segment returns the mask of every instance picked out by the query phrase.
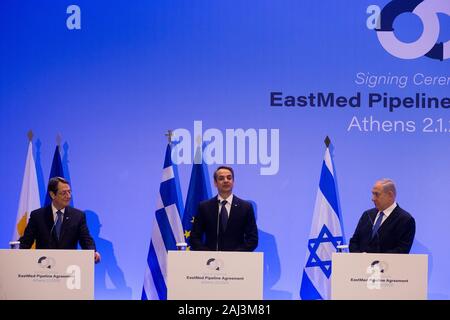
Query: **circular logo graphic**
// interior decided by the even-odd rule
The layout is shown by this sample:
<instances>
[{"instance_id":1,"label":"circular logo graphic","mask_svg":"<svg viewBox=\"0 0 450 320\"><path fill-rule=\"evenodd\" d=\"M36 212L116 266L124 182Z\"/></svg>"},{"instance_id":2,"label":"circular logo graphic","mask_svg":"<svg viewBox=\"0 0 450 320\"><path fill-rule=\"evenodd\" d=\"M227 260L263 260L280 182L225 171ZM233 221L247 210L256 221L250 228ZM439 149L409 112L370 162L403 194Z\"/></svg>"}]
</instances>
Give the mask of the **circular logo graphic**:
<instances>
[{"instance_id":1,"label":"circular logo graphic","mask_svg":"<svg viewBox=\"0 0 450 320\"><path fill-rule=\"evenodd\" d=\"M381 273L385 273L388 269L388 264L384 261L382 261L376 260L372 262L370 267L377 270L377 271Z\"/></svg>"},{"instance_id":2,"label":"circular logo graphic","mask_svg":"<svg viewBox=\"0 0 450 320\"><path fill-rule=\"evenodd\" d=\"M386 5L382 10L380 14L379 28L375 29L379 40L384 49L394 56L404 59L415 59L424 56L442 61L446 59L450 58L450 40L445 43L437 43L440 31L440 25L437 13L450 15L450 2L438 0L393 0ZM393 24L395 19L402 13L412 13L416 15L421 19L423 26L423 31L420 37L415 41L410 43L406 43L399 40L394 33Z\"/></svg>"},{"instance_id":3,"label":"circular logo graphic","mask_svg":"<svg viewBox=\"0 0 450 320\"><path fill-rule=\"evenodd\" d=\"M223 269L224 264L222 260L213 258L211 258L207 260L206 265L208 269L212 270L219 271L222 269Z\"/></svg>"},{"instance_id":4,"label":"circular logo graphic","mask_svg":"<svg viewBox=\"0 0 450 320\"><path fill-rule=\"evenodd\" d=\"M39 258L37 262L40 267L46 269L51 269L55 266L55 262L54 258L50 257L43 256Z\"/></svg>"}]
</instances>

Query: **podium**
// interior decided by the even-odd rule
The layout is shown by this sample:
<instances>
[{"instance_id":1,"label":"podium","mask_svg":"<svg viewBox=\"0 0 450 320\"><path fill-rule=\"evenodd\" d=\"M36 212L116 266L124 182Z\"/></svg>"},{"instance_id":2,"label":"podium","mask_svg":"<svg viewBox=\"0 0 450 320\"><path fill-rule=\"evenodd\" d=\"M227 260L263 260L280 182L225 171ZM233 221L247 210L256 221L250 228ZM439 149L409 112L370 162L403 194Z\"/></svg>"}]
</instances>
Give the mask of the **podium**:
<instances>
[{"instance_id":1,"label":"podium","mask_svg":"<svg viewBox=\"0 0 450 320\"><path fill-rule=\"evenodd\" d=\"M168 300L263 300L263 252L231 252L209 251L169 251L167 269L168 295Z\"/></svg>"},{"instance_id":2,"label":"podium","mask_svg":"<svg viewBox=\"0 0 450 320\"><path fill-rule=\"evenodd\" d=\"M83 299L90 300L94 298L94 250L0 250L0 300L79 300Z\"/></svg>"},{"instance_id":3,"label":"podium","mask_svg":"<svg viewBox=\"0 0 450 320\"><path fill-rule=\"evenodd\" d=\"M385 254L363 253L332 253L331 298L334 300L345 299L388 300L427 300L428 269L428 255L422 254Z\"/></svg>"}]
</instances>

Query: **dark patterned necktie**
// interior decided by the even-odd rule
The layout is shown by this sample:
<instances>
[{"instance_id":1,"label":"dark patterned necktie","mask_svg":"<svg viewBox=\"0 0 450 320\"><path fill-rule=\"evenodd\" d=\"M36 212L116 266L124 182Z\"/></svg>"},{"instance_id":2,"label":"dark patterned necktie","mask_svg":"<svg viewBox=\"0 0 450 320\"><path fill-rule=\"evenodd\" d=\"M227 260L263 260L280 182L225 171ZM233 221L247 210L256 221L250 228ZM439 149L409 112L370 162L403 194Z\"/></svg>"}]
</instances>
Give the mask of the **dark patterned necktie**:
<instances>
[{"instance_id":1,"label":"dark patterned necktie","mask_svg":"<svg viewBox=\"0 0 450 320\"><path fill-rule=\"evenodd\" d=\"M227 227L228 215L228 213L226 207L227 201L225 200L224 199L221 203L220 217L222 226L222 231L225 231Z\"/></svg>"},{"instance_id":2,"label":"dark patterned necktie","mask_svg":"<svg viewBox=\"0 0 450 320\"><path fill-rule=\"evenodd\" d=\"M58 210L57 213L56 211L57 216L55 224L55 229L57 238L59 241L61 228L62 222L62 212Z\"/></svg>"}]
</instances>

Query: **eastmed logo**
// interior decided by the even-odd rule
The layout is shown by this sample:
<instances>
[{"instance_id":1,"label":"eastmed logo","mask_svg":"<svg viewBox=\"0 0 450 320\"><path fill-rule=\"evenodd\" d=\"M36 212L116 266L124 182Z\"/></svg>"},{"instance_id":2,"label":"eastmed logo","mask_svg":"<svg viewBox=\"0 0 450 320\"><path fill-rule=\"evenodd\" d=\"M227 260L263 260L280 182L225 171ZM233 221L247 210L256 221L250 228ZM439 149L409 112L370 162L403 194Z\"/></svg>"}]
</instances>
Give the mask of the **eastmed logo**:
<instances>
[{"instance_id":1,"label":"eastmed logo","mask_svg":"<svg viewBox=\"0 0 450 320\"><path fill-rule=\"evenodd\" d=\"M392 0L381 11L378 5L372 5L367 8L367 13L371 14L367 21L367 27L376 31L379 42L387 52L398 58L405 59L415 59L424 56L442 61L450 58L450 41L437 43L441 29L437 13L450 15L450 1L442 0ZM395 35L393 26L395 18L404 13L410 13L414 14L420 18L423 26L423 31L420 37L414 42L408 43L399 40Z\"/></svg>"},{"instance_id":2,"label":"eastmed logo","mask_svg":"<svg viewBox=\"0 0 450 320\"><path fill-rule=\"evenodd\" d=\"M43 256L39 258L37 262L40 267L46 269L50 269L54 268L55 264L55 259L51 257Z\"/></svg>"},{"instance_id":3,"label":"eastmed logo","mask_svg":"<svg viewBox=\"0 0 450 320\"><path fill-rule=\"evenodd\" d=\"M388 270L388 266L387 262L383 261L375 260L367 268L366 273L370 274L370 275L367 280L367 288L371 290L374 289L381 289L382 275L382 274L385 275L387 270Z\"/></svg>"},{"instance_id":4,"label":"eastmed logo","mask_svg":"<svg viewBox=\"0 0 450 320\"><path fill-rule=\"evenodd\" d=\"M222 270L224 266L224 262L222 260L214 258L209 258L206 263L207 268L211 270L220 271Z\"/></svg>"}]
</instances>

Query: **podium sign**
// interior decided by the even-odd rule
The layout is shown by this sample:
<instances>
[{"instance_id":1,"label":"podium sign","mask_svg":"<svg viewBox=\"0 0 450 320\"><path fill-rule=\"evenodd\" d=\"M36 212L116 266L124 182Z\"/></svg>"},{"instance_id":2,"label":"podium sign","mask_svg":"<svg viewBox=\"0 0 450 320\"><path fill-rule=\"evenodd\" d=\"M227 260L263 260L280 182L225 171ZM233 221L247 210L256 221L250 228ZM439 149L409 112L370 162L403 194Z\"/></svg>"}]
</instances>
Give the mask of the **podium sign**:
<instances>
[{"instance_id":1,"label":"podium sign","mask_svg":"<svg viewBox=\"0 0 450 320\"><path fill-rule=\"evenodd\" d=\"M231 252L209 251L168 251L168 268L167 272L168 284L168 300L174 300L183 299L198 300L262 300L263 296L263 253L259 252Z\"/></svg>"},{"instance_id":2,"label":"podium sign","mask_svg":"<svg viewBox=\"0 0 450 320\"><path fill-rule=\"evenodd\" d=\"M89 299L94 299L94 250L0 250L0 299L31 300L37 299L42 300Z\"/></svg>"},{"instance_id":3,"label":"podium sign","mask_svg":"<svg viewBox=\"0 0 450 320\"><path fill-rule=\"evenodd\" d=\"M393 300L397 299L406 300L412 299L417 300L422 300L427 299L428 256L423 254L390 254L356 253L333 253L332 258L332 270L331 293L332 299L354 299Z\"/></svg>"}]
</instances>

